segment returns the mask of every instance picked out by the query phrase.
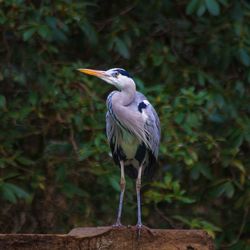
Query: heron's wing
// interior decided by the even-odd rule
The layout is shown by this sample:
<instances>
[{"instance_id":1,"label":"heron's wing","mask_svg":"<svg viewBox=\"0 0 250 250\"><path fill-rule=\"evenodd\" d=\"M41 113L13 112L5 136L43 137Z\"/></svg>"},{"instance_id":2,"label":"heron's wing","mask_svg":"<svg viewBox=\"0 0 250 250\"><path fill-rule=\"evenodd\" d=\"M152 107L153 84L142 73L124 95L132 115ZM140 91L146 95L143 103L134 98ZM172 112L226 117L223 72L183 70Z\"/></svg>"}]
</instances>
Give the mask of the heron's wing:
<instances>
[{"instance_id":1,"label":"heron's wing","mask_svg":"<svg viewBox=\"0 0 250 250\"><path fill-rule=\"evenodd\" d=\"M108 96L106 101L106 105L108 110L106 114L106 134L108 139L109 145L112 142L114 142L116 138L114 138L115 136L115 122L112 116L109 111L109 107L111 103L111 99L113 95L115 92L116 91L112 91Z\"/></svg>"},{"instance_id":2,"label":"heron's wing","mask_svg":"<svg viewBox=\"0 0 250 250\"><path fill-rule=\"evenodd\" d=\"M115 130L115 126L116 126L115 122L112 117L108 110L106 114L106 133L107 137L110 147L113 158L116 164L119 165L119 160L117 152L115 149L116 145L117 138L115 138L116 135Z\"/></svg>"},{"instance_id":3,"label":"heron's wing","mask_svg":"<svg viewBox=\"0 0 250 250\"><path fill-rule=\"evenodd\" d=\"M137 92L136 97L136 102L138 109L138 110L142 115L144 118L145 122L144 126L146 133L147 131L147 136L150 146L152 152L155 158L157 159L158 155L160 140L161 131L160 128L160 123L159 118L154 108L143 94Z\"/></svg>"},{"instance_id":4,"label":"heron's wing","mask_svg":"<svg viewBox=\"0 0 250 250\"><path fill-rule=\"evenodd\" d=\"M110 114L109 111L107 111L106 116L106 133L108 140L109 144L111 142L112 138L114 135L113 126L114 128L114 123L113 119Z\"/></svg>"},{"instance_id":5,"label":"heron's wing","mask_svg":"<svg viewBox=\"0 0 250 250\"><path fill-rule=\"evenodd\" d=\"M123 156L124 158L124 154L120 147L119 147L115 145L117 141L116 135L118 131L114 120L109 112L109 110L106 114L106 132L112 155L114 161L116 165L118 165L120 168L120 160ZM132 178L137 178L137 176L138 174L136 169L130 164L125 166L125 173Z\"/></svg>"}]
</instances>

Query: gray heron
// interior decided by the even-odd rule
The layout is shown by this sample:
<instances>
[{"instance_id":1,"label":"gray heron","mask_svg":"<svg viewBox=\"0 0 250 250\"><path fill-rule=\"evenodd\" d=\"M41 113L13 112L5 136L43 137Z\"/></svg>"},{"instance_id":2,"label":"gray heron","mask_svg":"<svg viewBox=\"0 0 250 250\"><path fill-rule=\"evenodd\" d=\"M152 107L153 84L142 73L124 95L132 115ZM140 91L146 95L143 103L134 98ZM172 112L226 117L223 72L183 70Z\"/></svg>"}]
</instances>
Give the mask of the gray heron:
<instances>
[{"instance_id":1,"label":"gray heron","mask_svg":"<svg viewBox=\"0 0 250 250\"><path fill-rule=\"evenodd\" d=\"M119 68L115 68L105 71L86 69L77 69L81 72L86 74L95 76L114 86L118 89L112 92L108 95L106 103L107 107L106 120L106 133L114 161L120 168L121 172L120 183L120 195L117 219L114 225L116 227L122 226L121 222L121 218L124 194L126 185L125 174L132 178L136 179L137 209L137 222L136 226L139 232L142 227L141 212L141 199L140 195L141 183L141 178L143 175L150 176L153 174L158 155L160 139L160 123L158 115L153 107L144 95L136 90L136 86L134 81L126 70Z\"/></svg>"}]
</instances>

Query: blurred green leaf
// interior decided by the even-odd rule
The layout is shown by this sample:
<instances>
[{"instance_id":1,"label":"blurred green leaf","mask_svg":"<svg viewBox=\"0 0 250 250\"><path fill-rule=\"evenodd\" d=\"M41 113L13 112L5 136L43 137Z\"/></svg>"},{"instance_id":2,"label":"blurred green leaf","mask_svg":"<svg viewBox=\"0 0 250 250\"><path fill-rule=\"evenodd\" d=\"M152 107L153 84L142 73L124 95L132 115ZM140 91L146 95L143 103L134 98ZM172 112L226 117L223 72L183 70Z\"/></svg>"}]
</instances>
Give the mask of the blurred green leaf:
<instances>
[{"instance_id":1,"label":"blurred green leaf","mask_svg":"<svg viewBox=\"0 0 250 250\"><path fill-rule=\"evenodd\" d=\"M50 30L46 25L43 25L39 26L39 27L37 31L40 36L45 39L49 38L51 34Z\"/></svg>"},{"instance_id":2,"label":"blurred green leaf","mask_svg":"<svg viewBox=\"0 0 250 250\"><path fill-rule=\"evenodd\" d=\"M116 36L115 41L116 51L123 57L127 59L130 57L130 54L127 46L123 40L117 37Z\"/></svg>"},{"instance_id":3,"label":"blurred green leaf","mask_svg":"<svg viewBox=\"0 0 250 250\"><path fill-rule=\"evenodd\" d=\"M215 16L219 15L220 13L220 7L217 1L215 0L205 0L206 6L207 8L210 13L211 14Z\"/></svg>"},{"instance_id":4,"label":"blurred green leaf","mask_svg":"<svg viewBox=\"0 0 250 250\"><path fill-rule=\"evenodd\" d=\"M34 161L32 161L32 160L25 157L19 156L17 159L18 162L22 164L27 166L34 165Z\"/></svg>"},{"instance_id":5,"label":"blurred green leaf","mask_svg":"<svg viewBox=\"0 0 250 250\"><path fill-rule=\"evenodd\" d=\"M7 200L12 203L16 203L17 202L17 198L21 198L26 199L29 197L29 194L21 188L11 183L5 182L1 183L0 184L0 191L2 194L3 198Z\"/></svg>"},{"instance_id":6,"label":"blurred green leaf","mask_svg":"<svg viewBox=\"0 0 250 250\"><path fill-rule=\"evenodd\" d=\"M23 35L23 40L26 41L28 41L33 35L36 31L36 29L37 28L33 27L31 28L30 28L24 32L23 31L22 37Z\"/></svg>"},{"instance_id":7,"label":"blurred green leaf","mask_svg":"<svg viewBox=\"0 0 250 250\"><path fill-rule=\"evenodd\" d=\"M201 3L203 4L200 4L198 9L197 10L196 14L199 16L201 16L205 13L206 9L205 4Z\"/></svg>"},{"instance_id":8,"label":"blurred green leaf","mask_svg":"<svg viewBox=\"0 0 250 250\"><path fill-rule=\"evenodd\" d=\"M114 176L112 177L110 177L109 180L112 187L118 192L120 192L120 182L119 178L114 178Z\"/></svg>"},{"instance_id":9,"label":"blurred green leaf","mask_svg":"<svg viewBox=\"0 0 250 250\"><path fill-rule=\"evenodd\" d=\"M72 198L76 196L84 197L86 195L85 191L78 187L74 184L69 182L68 182L64 183L64 184L62 188L62 190L65 194L67 196L70 198Z\"/></svg>"},{"instance_id":10,"label":"blurred green leaf","mask_svg":"<svg viewBox=\"0 0 250 250\"><path fill-rule=\"evenodd\" d=\"M193 0L189 1L189 2L186 8L186 14L187 14L189 15L194 13L198 7L200 2L199 0Z\"/></svg>"},{"instance_id":11,"label":"blurred green leaf","mask_svg":"<svg viewBox=\"0 0 250 250\"><path fill-rule=\"evenodd\" d=\"M239 54L241 62L246 66L249 66L250 64L250 57L246 49L244 48L242 48L239 50Z\"/></svg>"},{"instance_id":12,"label":"blurred green leaf","mask_svg":"<svg viewBox=\"0 0 250 250\"><path fill-rule=\"evenodd\" d=\"M98 38L97 39L97 34L95 30L91 24L87 21L83 21L85 22L80 26L82 30L85 34L86 36L89 40L91 44L97 44Z\"/></svg>"},{"instance_id":13,"label":"blurred green leaf","mask_svg":"<svg viewBox=\"0 0 250 250\"><path fill-rule=\"evenodd\" d=\"M234 194L235 190L234 185L233 186L232 182L227 182L225 185L225 191L226 195L228 198L232 198Z\"/></svg>"},{"instance_id":14,"label":"blurred green leaf","mask_svg":"<svg viewBox=\"0 0 250 250\"><path fill-rule=\"evenodd\" d=\"M6 100L5 96L1 95L0 96L0 109L5 109L6 107Z\"/></svg>"},{"instance_id":15,"label":"blurred green leaf","mask_svg":"<svg viewBox=\"0 0 250 250\"><path fill-rule=\"evenodd\" d=\"M200 171L202 174L204 176L208 179L212 180L213 178L212 171L211 173L211 168L209 166L202 164L200 166Z\"/></svg>"}]
</instances>

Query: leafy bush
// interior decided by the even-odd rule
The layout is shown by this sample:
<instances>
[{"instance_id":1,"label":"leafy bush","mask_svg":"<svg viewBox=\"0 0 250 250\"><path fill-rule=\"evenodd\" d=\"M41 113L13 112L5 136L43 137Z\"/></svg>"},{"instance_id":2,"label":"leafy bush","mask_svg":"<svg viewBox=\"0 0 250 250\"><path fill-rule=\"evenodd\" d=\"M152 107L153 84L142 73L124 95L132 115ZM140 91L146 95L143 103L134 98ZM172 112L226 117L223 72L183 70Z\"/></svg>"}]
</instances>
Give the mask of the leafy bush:
<instances>
[{"instance_id":1,"label":"leafy bush","mask_svg":"<svg viewBox=\"0 0 250 250\"><path fill-rule=\"evenodd\" d=\"M99 80L81 75L75 70L80 67L106 69L114 67L124 67L134 76L138 90L148 96L160 115L162 134L159 162L161 167L155 180L143 188L143 222L152 227L199 228L207 230L215 239L218 249L225 247L234 250L249 249L250 221L249 211L250 199L249 159L250 145L250 107L249 102L250 86L250 5L248 1L209 0L159 1L119 1L112 4L107 1L35 1L7 0L1 2L0 17L1 48L0 67L0 99L1 121L0 170L1 232L66 232L73 227L110 224L114 222L119 197L119 169L113 166L105 136L105 99L111 88ZM129 179L125 200L124 223L135 224L136 208L134 184Z\"/></svg>"}]
</instances>

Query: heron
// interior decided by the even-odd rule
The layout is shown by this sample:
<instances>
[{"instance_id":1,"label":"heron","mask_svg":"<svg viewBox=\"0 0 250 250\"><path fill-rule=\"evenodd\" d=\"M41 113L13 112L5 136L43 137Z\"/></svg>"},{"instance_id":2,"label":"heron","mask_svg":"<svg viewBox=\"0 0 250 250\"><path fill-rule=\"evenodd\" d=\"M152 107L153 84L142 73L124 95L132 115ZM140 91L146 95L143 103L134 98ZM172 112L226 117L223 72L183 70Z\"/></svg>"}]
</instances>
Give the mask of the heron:
<instances>
[{"instance_id":1,"label":"heron","mask_svg":"<svg viewBox=\"0 0 250 250\"><path fill-rule=\"evenodd\" d=\"M120 194L117 218L114 227L122 227L121 219L124 195L126 183L125 174L136 180L137 210L137 221L136 228L140 230L143 226L141 216L141 197L140 193L142 176L151 176L154 172L158 155L161 131L159 118L154 108L143 94L137 91L135 82L129 73L125 70L121 68L113 68L106 71L87 69L77 69L81 72L90 75L95 76L116 87L117 89L109 94L106 101L107 110L106 117L106 133L107 137L115 164L120 167Z\"/></svg>"}]
</instances>

